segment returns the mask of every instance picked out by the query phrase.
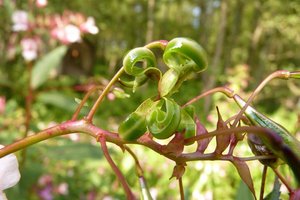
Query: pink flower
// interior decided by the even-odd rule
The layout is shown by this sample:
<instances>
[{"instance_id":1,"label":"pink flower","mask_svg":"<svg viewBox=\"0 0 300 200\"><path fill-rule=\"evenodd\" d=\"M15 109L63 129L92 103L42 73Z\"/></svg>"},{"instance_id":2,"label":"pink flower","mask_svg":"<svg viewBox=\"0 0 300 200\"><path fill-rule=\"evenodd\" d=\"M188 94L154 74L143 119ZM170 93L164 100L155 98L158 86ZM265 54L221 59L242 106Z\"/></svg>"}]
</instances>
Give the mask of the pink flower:
<instances>
[{"instance_id":1,"label":"pink flower","mask_svg":"<svg viewBox=\"0 0 300 200\"><path fill-rule=\"evenodd\" d=\"M71 24L67 24L69 25L57 27L53 29L51 33L53 37L57 39L63 43L66 44L78 42L82 41L81 40L81 34L80 29L76 26Z\"/></svg>"},{"instance_id":2,"label":"pink flower","mask_svg":"<svg viewBox=\"0 0 300 200\"><path fill-rule=\"evenodd\" d=\"M51 175L47 174L43 175L39 178L38 183L40 186L44 186L47 185L52 184L53 180L53 177Z\"/></svg>"},{"instance_id":3,"label":"pink flower","mask_svg":"<svg viewBox=\"0 0 300 200\"><path fill-rule=\"evenodd\" d=\"M47 0L36 0L36 5L37 7L42 8L48 5L46 4L48 3Z\"/></svg>"},{"instance_id":4,"label":"pink flower","mask_svg":"<svg viewBox=\"0 0 300 200\"><path fill-rule=\"evenodd\" d=\"M95 21L93 17L88 17L86 21L80 25L80 28L82 32L87 33L93 34L97 34L99 31L98 27L95 26Z\"/></svg>"},{"instance_id":5,"label":"pink flower","mask_svg":"<svg viewBox=\"0 0 300 200\"><path fill-rule=\"evenodd\" d=\"M62 195L67 195L69 192L68 187L69 187L67 183L63 182L64 183L60 183L57 188L57 193L61 194Z\"/></svg>"},{"instance_id":6,"label":"pink flower","mask_svg":"<svg viewBox=\"0 0 300 200\"><path fill-rule=\"evenodd\" d=\"M20 10L15 11L12 15L12 19L13 25L12 30L17 32L20 31L24 31L28 30L29 26L28 15L26 11Z\"/></svg>"},{"instance_id":7,"label":"pink flower","mask_svg":"<svg viewBox=\"0 0 300 200\"><path fill-rule=\"evenodd\" d=\"M115 100L116 97L115 94L112 93L108 93L107 97L109 101L110 100L111 101Z\"/></svg>"},{"instance_id":8,"label":"pink flower","mask_svg":"<svg viewBox=\"0 0 300 200\"><path fill-rule=\"evenodd\" d=\"M6 104L6 100L4 96L0 96L0 114L4 113Z\"/></svg>"},{"instance_id":9,"label":"pink flower","mask_svg":"<svg viewBox=\"0 0 300 200\"><path fill-rule=\"evenodd\" d=\"M31 61L36 59L37 57L38 48L37 39L33 38L24 38L21 40L22 54L23 58L27 61Z\"/></svg>"},{"instance_id":10,"label":"pink flower","mask_svg":"<svg viewBox=\"0 0 300 200\"><path fill-rule=\"evenodd\" d=\"M65 38L68 42L72 43L76 42L80 42L81 40L80 30L77 26L69 24L70 25L65 26L64 30L65 32Z\"/></svg>"},{"instance_id":11,"label":"pink flower","mask_svg":"<svg viewBox=\"0 0 300 200\"><path fill-rule=\"evenodd\" d=\"M38 192L39 197L43 200L52 200L53 198L54 187L53 186L53 177L50 175L46 174L42 176L41 176L38 181L39 186L40 186L37 192Z\"/></svg>"}]
</instances>

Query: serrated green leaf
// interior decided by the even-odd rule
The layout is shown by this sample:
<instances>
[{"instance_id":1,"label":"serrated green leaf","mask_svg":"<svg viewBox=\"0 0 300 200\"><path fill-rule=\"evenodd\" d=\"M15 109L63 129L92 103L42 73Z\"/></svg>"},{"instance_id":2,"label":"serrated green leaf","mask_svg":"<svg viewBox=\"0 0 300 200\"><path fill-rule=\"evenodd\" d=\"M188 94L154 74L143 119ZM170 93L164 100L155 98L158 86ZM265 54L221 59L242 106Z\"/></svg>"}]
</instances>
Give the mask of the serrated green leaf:
<instances>
[{"instance_id":1,"label":"serrated green leaf","mask_svg":"<svg viewBox=\"0 0 300 200\"><path fill-rule=\"evenodd\" d=\"M47 80L48 80L50 73L52 70L58 68L60 62L65 54L67 50L67 47L65 46L59 46L44 56L39 60L37 62L33 67L32 73L31 86L34 89L38 88L40 86Z\"/></svg>"}]
</instances>

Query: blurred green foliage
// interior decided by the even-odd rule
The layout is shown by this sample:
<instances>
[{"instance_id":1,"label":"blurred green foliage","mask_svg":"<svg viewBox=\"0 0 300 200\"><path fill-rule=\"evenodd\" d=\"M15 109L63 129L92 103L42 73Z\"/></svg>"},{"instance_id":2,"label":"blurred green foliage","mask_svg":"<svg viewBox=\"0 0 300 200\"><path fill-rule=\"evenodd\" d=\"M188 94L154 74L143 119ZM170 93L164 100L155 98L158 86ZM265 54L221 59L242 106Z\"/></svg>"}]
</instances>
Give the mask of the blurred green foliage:
<instances>
[{"instance_id":1,"label":"blurred green foliage","mask_svg":"<svg viewBox=\"0 0 300 200\"><path fill-rule=\"evenodd\" d=\"M250 93L267 74L278 69L299 70L300 62L299 56L300 52L300 2L296 0L285 1L279 0L255 0L251 1L233 0L148 0L101 0L79 0L67 1L51 0L45 8L35 11L40 14L46 15L62 13L66 10L80 12L88 16L93 16L100 31L97 35L86 35L84 41L94 50L92 57L80 56L68 60L71 67L81 60L93 59L93 63L90 75L75 76L71 73L61 73L59 65L53 66L41 61L36 69L46 70L42 73L34 73L36 91L31 109L30 134L50 126L70 119L78 103L75 99L82 99L85 91L75 88L91 84L105 85L121 65L123 56L128 50L145 44L153 40L164 39L168 40L180 36L193 38L201 44L208 53L209 66L207 71L194 76L190 81L184 83L179 92L173 96L182 104L203 91L215 86L227 84L246 98ZM114 199L124 199L124 193L111 169L102 155L98 144L85 136L81 136L73 142L71 137L62 137L49 140L28 148L26 162L21 170L22 176L21 182L15 187L8 190L7 196L11 199L40 199L38 193L47 187L38 181L47 174L51 177L51 193L55 199L102 199L110 197ZM13 34L11 16L16 9L29 10L29 4L34 1L17 1L4 0L0 8L0 97L6 98L5 112L0 113L0 144L8 144L23 137L25 130L26 112L25 108L29 76L27 64L22 60L20 45L16 44L16 55L12 60L9 56L10 38ZM221 162L199 161L189 163L183 181L186 199L242 199L250 193L242 183L234 167L229 163ZM294 134L299 134L299 82L278 80L271 82L255 100L255 107L283 125ZM177 180L170 179L174 164L151 151L140 146L132 146L144 170L151 192L156 199L170 199L179 198ZM94 123L104 129L116 131L120 122L144 100L156 93L155 82L150 82L134 93L124 88L131 98L108 100L104 101L94 119ZM196 111L202 121L210 130L214 130L217 114L214 108L217 104L225 120L238 111L238 107L232 102L221 95L215 95L195 103ZM108 145L113 158L121 169L135 193L139 192L138 180L135 174L134 162L131 157L113 145ZM259 191L262 167L257 160L249 163L256 191ZM40 59L52 51L59 44L46 44L40 53ZM246 143L239 146L238 156L252 156ZM84 116L99 94L95 93L87 103L80 115ZM267 193L272 191L273 173L269 171L266 189ZM63 193L58 188L61 183L67 183L67 192ZM43 43L49 39L48 33L40 33ZM283 174L290 175L288 168L282 167ZM282 191L283 197L287 197L287 191ZM60 54L56 59L65 59ZM53 73L50 68L59 69ZM188 147L188 151L195 147Z\"/></svg>"}]
</instances>

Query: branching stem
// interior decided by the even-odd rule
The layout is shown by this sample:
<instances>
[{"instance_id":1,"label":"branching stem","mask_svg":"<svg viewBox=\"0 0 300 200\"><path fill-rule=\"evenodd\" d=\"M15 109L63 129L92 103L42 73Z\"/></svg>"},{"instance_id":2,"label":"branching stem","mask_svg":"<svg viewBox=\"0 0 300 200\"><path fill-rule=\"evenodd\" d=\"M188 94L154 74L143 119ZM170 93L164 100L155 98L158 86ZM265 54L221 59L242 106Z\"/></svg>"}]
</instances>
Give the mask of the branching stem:
<instances>
[{"instance_id":1,"label":"branching stem","mask_svg":"<svg viewBox=\"0 0 300 200\"><path fill-rule=\"evenodd\" d=\"M216 87L218 88L214 88L203 93L192 99L186 103L182 106L183 108L197 101L202 98L215 93L219 92L223 93L227 96L231 98L233 97L234 93L232 90L226 87Z\"/></svg>"},{"instance_id":2,"label":"branching stem","mask_svg":"<svg viewBox=\"0 0 300 200\"><path fill-rule=\"evenodd\" d=\"M105 97L109 92L112 86L118 81L119 77L123 74L124 70L124 69L122 66L119 70L110 81L106 87L105 87L103 91L94 104L87 116L86 119L88 122L92 122L92 118L93 118L97 110L97 109Z\"/></svg>"},{"instance_id":3,"label":"branching stem","mask_svg":"<svg viewBox=\"0 0 300 200\"><path fill-rule=\"evenodd\" d=\"M145 135L140 138L137 142L127 142L120 138L118 134L101 129L84 120L80 120L78 121L69 121L53 127L47 129L11 144L1 149L0 150L0 158L4 156L22 149L26 148L31 145L54 137L67 134L74 133L84 133L89 135L97 139L98 134L101 133L105 138L107 142L113 143L119 146L126 144L137 144L145 146L151 149L159 154L164 156L176 162L183 162L201 160L225 160L229 161L235 157L231 155L216 155L212 153L206 154L202 154L197 152L191 153L183 153L177 156L167 153L163 152L163 145L161 145ZM188 141L194 141L218 135L223 135L227 134L248 132L260 134L265 134L268 129L257 127L237 127L237 128L226 130L213 131L206 134L201 135L191 138L185 140ZM275 157L271 156L253 156L255 157L242 158L238 158L244 161L258 160L265 159L271 159Z\"/></svg>"},{"instance_id":4,"label":"branching stem","mask_svg":"<svg viewBox=\"0 0 300 200\"><path fill-rule=\"evenodd\" d=\"M73 115L71 120L73 121L76 120L82 108L92 93L99 89L102 89L102 86L93 86L85 95L84 97L78 106L76 110Z\"/></svg>"},{"instance_id":5,"label":"branching stem","mask_svg":"<svg viewBox=\"0 0 300 200\"><path fill-rule=\"evenodd\" d=\"M118 81L119 77L123 74L124 70L124 69L123 65L110 81L96 101L88 114L86 118L87 121L92 122L92 118L93 118L99 106L105 97L109 92L112 86ZM147 48L159 48L163 50L164 50L168 42L169 41L162 40L158 40L160 41L155 41L144 46Z\"/></svg>"},{"instance_id":6,"label":"branching stem","mask_svg":"<svg viewBox=\"0 0 300 200\"><path fill-rule=\"evenodd\" d=\"M253 100L255 97L263 88L267 83L276 78L282 78L286 79L289 78L290 74L289 71L283 70L279 70L281 71L277 71L271 74L259 84L259 85L254 91L249 98L246 103L243 107L238 113L232 126L235 127L236 127L243 114L247 108Z\"/></svg>"},{"instance_id":7,"label":"branching stem","mask_svg":"<svg viewBox=\"0 0 300 200\"><path fill-rule=\"evenodd\" d=\"M136 199L133 194L125 178L121 172L112 159L108 151L104 135L103 135L100 133L97 139L101 144L101 147L104 155L111 167L115 173L117 177L121 184L122 185L127 197L127 199L133 200Z\"/></svg>"}]
</instances>

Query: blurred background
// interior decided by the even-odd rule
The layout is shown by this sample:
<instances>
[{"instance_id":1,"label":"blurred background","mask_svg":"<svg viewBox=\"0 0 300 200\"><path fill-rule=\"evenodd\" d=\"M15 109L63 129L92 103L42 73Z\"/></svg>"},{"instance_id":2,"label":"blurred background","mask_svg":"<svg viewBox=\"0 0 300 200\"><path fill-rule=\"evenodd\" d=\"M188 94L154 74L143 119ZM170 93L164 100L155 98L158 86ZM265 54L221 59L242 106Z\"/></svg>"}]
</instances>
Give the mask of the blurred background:
<instances>
[{"instance_id":1,"label":"blurred background","mask_svg":"<svg viewBox=\"0 0 300 200\"><path fill-rule=\"evenodd\" d=\"M254 0L250 1L236 0L103 0L74 0L70 1L48 0L0 0L0 143L6 145L14 141L71 118L74 111L86 92L95 85L105 86L116 71L121 67L123 56L132 48L142 46L154 40L170 40L175 37L189 37L200 43L207 52L209 63L208 69L184 84L179 93L175 95L179 102L183 103L204 91L217 86L227 85L246 98L255 87L269 74L277 69L299 70L300 62L300 2L296 0ZM21 167L22 178L19 184L8 191L8 199L41 199L45 200L58 199L124 199L124 193L104 158L97 142L81 134L73 134L66 136L52 139L33 146L18 154ZM201 161L189 163L183 181L186 199L244 199L251 196L232 165L225 162L216 162ZM300 84L295 81L275 80L270 83L255 100L254 104L257 109L286 127L293 134L299 136ZM111 92L101 106L95 117L94 123L105 129L116 131L120 122L144 100L156 92L155 84L151 82L134 93L127 89L117 92ZM170 179L174 163L141 146L131 146L140 160L153 197L157 199L179 199L177 180ZM195 103L196 111L203 124L210 130L215 130L216 116L215 106L219 107L224 119L233 115L239 110L235 103L221 95L215 95ZM114 145L109 145L112 156L122 171L135 192L140 192L132 158ZM249 162L256 190L259 191L262 167L258 161ZM245 156L252 155L246 143L240 145L236 155ZM100 92L92 95L80 115L84 116ZM271 192L274 177L273 173L269 171L266 192ZM290 179L290 170L282 166L281 171ZM283 198L288 192L282 187Z\"/></svg>"}]
</instances>

